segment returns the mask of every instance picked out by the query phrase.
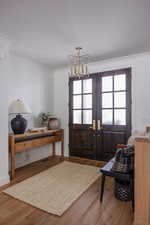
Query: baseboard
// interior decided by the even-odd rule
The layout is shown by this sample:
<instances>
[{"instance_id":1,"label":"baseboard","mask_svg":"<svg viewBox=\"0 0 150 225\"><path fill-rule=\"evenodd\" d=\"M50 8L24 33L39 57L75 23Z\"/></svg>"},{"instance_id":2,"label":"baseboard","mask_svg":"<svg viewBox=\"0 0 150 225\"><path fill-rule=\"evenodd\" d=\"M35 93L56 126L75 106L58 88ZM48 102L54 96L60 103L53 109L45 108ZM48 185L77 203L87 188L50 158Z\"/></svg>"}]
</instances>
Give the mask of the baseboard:
<instances>
[{"instance_id":1,"label":"baseboard","mask_svg":"<svg viewBox=\"0 0 150 225\"><path fill-rule=\"evenodd\" d=\"M65 160L70 160L75 162L84 164L91 165L99 167L103 167L106 163L107 162L95 160L93 159L83 158L75 156L70 156L68 157L64 157Z\"/></svg>"},{"instance_id":2,"label":"baseboard","mask_svg":"<svg viewBox=\"0 0 150 225\"><path fill-rule=\"evenodd\" d=\"M4 177L0 177L0 187L10 183L10 179L9 175L8 175Z\"/></svg>"}]
</instances>

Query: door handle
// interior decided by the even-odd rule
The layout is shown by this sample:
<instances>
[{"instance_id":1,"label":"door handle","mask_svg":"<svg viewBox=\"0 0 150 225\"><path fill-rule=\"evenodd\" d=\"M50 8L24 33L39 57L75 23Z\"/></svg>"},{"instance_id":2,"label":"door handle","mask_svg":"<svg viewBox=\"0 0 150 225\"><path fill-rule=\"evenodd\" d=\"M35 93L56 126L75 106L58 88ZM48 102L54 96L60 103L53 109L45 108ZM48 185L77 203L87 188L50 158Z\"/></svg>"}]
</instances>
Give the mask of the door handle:
<instances>
[{"instance_id":1,"label":"door handle","mask_svg":"<svg viewBox=\"0 0 150 225\"><path fill-rule=\"evenodd\" d=\"M99 120L97 120L97 126L98 130L102 130L103 128L101 125L101 121Z\"/></svg>"},{"instance_id":2,"label":"door handle","mask_svg":"<svg viewBox=\"0 0 150 225\"><path fill-rule=\"evenodd\" d=\"M96 120L93 120L92 126L88 128L94 129L92 130L96 130Z\"/></svg>"}]
</instances>

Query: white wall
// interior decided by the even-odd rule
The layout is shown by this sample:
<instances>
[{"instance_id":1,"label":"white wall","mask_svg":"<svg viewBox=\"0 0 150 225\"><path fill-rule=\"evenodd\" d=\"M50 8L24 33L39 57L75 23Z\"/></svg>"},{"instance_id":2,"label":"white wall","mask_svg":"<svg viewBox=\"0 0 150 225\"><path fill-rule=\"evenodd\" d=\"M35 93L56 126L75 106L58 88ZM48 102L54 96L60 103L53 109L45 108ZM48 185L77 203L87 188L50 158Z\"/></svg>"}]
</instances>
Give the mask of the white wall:
<instances>
[{"instance_id":1,"label":"white wall","mask_svg":"<svg viewBox=\"0 0 150 225\"><path fill-rule=\"evenodd\" d=\"M6 78L8 74L8 69L9 61L7 60L0 60L0 186L9 182L8 169L8 98L7 100L8 93L7 82Z\"/></svg>"},{"instance_id":2,"label":"white wall","mask_svg":"<svg viewBox=\"0 0 150 225\"><path fill-rule=\"evenodd\" d=\"M10 55L9 60L9 64L10 74L7 81L8 89L8 105L15 99L21 99L27 103L30 107L33 114L25 116L28 121L28 125L27 129L32 127L36 127L40 126L38 118L40 112L48 112L48 111L52 113L53 109L53 80L52 71L48 67L38 64L27 59ZM45 146L47 147L38 148L28 151L16 154L16 166L19 167L32 162L40 159L49 156L50 152L50 146ZM9 127L11 118L9 117Z\"/></svg>"},{"instance_id":3,"label":"white wall","mask_svg":"<svg viewBox=\"0 0 150 225\"><path fill-rule=\"evenodd\" d=\"M0 186L6 183L8 183L9 179L8 172L8 132L10 125L8 122L8 105L14 100L19 98L26 102L30 107L32 111L31 115L26 116L28 120L28 128L30 127L39 126L37 118L40 112L53 112L53 80L52 71L48 67L38 64L27 59L11 55L0 61L0 95L1 99L0 116ZM47 157L51 153L50 146L45 147L17 154L16 161L17 167L22 166L31 162ZM9 122L11 118L10 116Z\"/></svg>"},{"instance_id":4,"label":"white wall","mask_svg":"<svg viewBox=\"0 0 150 225\"><path fill-rule=\"evenodd\" d=\"M150 53L146 53L148 54L143 54L125 57L93 63L89 64L89 69L90 73L106 71L118 69L123 68L132 67L132 131L137 130L141 132L145 131L145 126L150 125L150 100L149 102L150 94ZM54 113L62 120L62 125L65 129L65 155L68 155L68 144L69 140L68 135L68 92L69 94L68 87L68 67L63 69L59 69L54 71Z\"/></svg>"},{"instance_id":5,"label":"white wall","mask_svg":"<svg viewBox=\"0 0 150 225\"><path fill-rule=\"evenodd\" d=\"M61 122L61 128L64 128L64 137L65 135L64 142L64 153L67 157L68 155L68 120L69 116L68 109L68 91L69 93L68 84L68 69L66 68L67 69L62 69L54 71L54 106L53 111L55 116L59 118ZM59 142L56 146L56 153L59 154L60 154L60 146Z\"/></svg>"}]
</instances>

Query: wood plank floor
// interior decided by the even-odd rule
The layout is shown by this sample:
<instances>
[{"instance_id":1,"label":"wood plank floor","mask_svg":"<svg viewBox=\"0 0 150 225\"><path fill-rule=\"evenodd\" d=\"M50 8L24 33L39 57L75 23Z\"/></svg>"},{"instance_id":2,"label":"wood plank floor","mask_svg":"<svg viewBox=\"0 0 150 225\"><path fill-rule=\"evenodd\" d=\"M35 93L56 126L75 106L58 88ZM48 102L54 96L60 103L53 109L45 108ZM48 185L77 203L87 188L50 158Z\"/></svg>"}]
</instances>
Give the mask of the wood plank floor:
<instances>
[{"instance_id":1,"label":"wood plank floor","mask_svg":"<svg viewBox=\"0 0 150 225\"><path fill-rule=\"evenodd\" d=\"M106 182L106 186L105 190L103 203L101 204L99 200L99 180L92 184L90 188L68 209L66 213L65 213L60 217L47 213L28 205L5 194L0 191L0 225L132 225L133 217L131 206L131 202L122 202L115 199L113 193L113 180L109 177ZM15 179L12 181L11 185L15 184L44 170L62 161L61 157L49 157L51 158L34 163L24 167L17 170ZM72 157L68 160L81 163L88 163L88 160L84 160Z\"/></svg>"}]
</instances>

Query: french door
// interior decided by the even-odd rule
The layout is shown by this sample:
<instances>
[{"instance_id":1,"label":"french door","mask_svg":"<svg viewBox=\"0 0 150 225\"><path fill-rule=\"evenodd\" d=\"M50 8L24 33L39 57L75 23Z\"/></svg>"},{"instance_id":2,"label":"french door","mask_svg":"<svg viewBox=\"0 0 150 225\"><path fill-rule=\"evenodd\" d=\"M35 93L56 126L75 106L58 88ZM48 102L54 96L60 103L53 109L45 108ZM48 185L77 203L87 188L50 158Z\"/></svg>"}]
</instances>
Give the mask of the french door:
<instances>
[{"instance_id":1,"label":"french door","mask_svg":"<svg viewBox=\"0 0 150 225\"><path fill-rule=\"evenodd\" d=\"M70 155L106 161L113 157L115 152L115 146L120 143L125 144L131 132L131 68L124 69L93 74L89 76L80 79L70 78L69 85L69 143Z\"/></svg>"}]
</instances>

